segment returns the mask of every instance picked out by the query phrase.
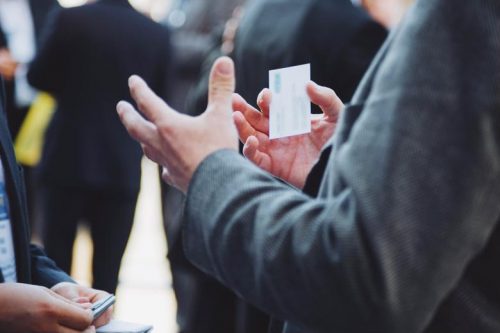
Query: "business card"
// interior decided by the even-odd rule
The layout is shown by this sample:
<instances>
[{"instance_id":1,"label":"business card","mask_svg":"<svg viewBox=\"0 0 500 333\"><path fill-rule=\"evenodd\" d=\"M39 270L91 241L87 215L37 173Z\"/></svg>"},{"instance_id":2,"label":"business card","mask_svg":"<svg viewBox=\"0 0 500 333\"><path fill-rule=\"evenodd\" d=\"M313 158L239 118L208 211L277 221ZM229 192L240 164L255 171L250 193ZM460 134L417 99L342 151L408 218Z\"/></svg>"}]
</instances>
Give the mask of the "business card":
<instances>
[{"instance_id":1,"label":"business card","mask_svg":"<svg viewBox=\"0 0 500 333\"><path fill-rule=\"evenodd\" d=\"M269 118L269 135L270 139L274 139L303 134L311 132L311 103L306 91L306 86L310 79L310 64L302 65L278 69L269 71L269 85L272 95Z\"/></svg>"}]
</instances>

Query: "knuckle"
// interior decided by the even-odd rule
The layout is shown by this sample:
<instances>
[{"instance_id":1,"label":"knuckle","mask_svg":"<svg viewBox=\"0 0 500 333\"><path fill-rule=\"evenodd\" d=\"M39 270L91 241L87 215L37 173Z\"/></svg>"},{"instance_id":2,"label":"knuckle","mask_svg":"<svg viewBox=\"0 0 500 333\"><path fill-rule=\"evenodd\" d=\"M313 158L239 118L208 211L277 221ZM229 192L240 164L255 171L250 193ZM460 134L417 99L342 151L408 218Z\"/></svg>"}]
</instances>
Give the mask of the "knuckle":
<instances>
[{"instance_id":1,"label":"knuckle","mask_svg":"<svg viewBox=\"0 0 500 333\"><path fill-rule=\"evenodd\" d=\"M226 80L222 81L216 81L212 86L212 94L217 96L218 95L223 95L230 94L230 96L231 96L234 90L234 83Z\"/></svg>"},{"instance_id":2,"label":"knuckle","mask_svg":"<svg viewBox=\"0 0 500 333\"><path fill-rule=\"evenodd\" d=\"M141 94L139 92L136 96L135 100L137 104L137 107L142 111L146 109L147 107L147 101L145 97Z\"/></svg>"},{"instance_id":3,"label":"knuckle","mask_svg":"<svg viewBox=\"0 0 500 333\"><path fill-rule=\"evenodd\" d=\"M161 121L157 126L160 133L161 137L166 138L170 137L171 134L174 129L174 127L171 123L166 121Z\"/></svg>"},{"instance_id":4,"label":"knuckle","mask_svg":"<svg viewBox=\"0 0 500 333\"><path fill-rule=\"evenodd\" d=\"M135 138L138 138L141 134L141 132L138 126L134 123L133 123L128 127L128 131L131 136Z\"/></svg>"},{"instance_id":5,"label":"knuckle","mask_svg":"<svg viewBox=\"0 0 500 333\"><path fill-rule=\"evenodd\" d=\"M151 160L153 159L153 155L151 149L147 146L143 146L142 150L143 150L144 155L149 159Z\"/></svg>"},{"instance_id":6,"label":"knuckle","mask_svg":"<svg viewBox=\"0 0 500 333\"><path fill-rule=\"evenodd\" d=\"M56 316L57 312L57 310L53 303L49 301L41 301L38 305L38 313L40 317L45 318L52 318Z\"/></svg>"}]
</instances>

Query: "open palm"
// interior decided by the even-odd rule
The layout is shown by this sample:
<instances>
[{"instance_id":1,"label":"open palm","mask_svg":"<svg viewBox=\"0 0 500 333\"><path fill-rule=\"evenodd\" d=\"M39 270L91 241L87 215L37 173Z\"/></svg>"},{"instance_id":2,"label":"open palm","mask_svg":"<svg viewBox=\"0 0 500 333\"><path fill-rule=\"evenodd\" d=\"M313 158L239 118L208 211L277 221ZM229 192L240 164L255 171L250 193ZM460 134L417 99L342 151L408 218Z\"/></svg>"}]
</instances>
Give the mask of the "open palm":
<instances>
[{"instance_id":1,"label":"open palm","mask_svg":"<svg viewBox=\"0 0 500 333\"><path fill-rule=\"evenodd\" d=\"M315 117L311 120L311 132L307 134L271 140L269 138L269 107L271 99L271 93L268 89L264 89L259 96L257 103L261 112L251 106L239 95L233 96L233 117L238 130L240 139L244 144L243 152L246 157L261 168L299 188L303 187L308 174L319 156L322 147L334 133L340 111L344 105L332 90L310 82L307 86L307 92L312 102L322 108L323 114Z\"/></svg>"}]
</instances>

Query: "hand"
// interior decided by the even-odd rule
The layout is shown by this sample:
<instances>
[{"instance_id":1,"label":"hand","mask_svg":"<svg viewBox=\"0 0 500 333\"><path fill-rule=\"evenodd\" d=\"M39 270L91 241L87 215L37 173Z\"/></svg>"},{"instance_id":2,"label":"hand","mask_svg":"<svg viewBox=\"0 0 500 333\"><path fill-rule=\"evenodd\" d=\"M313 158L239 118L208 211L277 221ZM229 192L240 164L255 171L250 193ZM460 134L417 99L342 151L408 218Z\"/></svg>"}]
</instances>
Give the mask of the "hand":
<instances>
[{"instance_id":1,"label":"hand","mask_svg":"<svg viewBox=\"0 0 500 333\"><path fill-rule=\"evenodd\" d=\"M58 284L51 288L52 291L65 298L69 300L80 304L86 308L89 308L93 305L91 304L96 302L109 296L108 292L97 290L72 283L64 282ZM113 311L113 307L110 307L92 324L96 327L100 327L110 322L112 315Z\"/></svg>"},{"instance_id":2,"label":"hand","mask_svg":"<svg viewBox=\"0 0 500 333\"><path fill-rule=\"evenodd\" d=\"M412 3L412 1L388 0L383 1L373 0L361 0L360 3L373 19L378 22L386 28L389 29L393 28L398 25L401 20Z\"/></svg>"},{"instance_id":3,"label":"hand","mask_svg":"<svg viewBox=\"0 0 500 333\"><path fill-rule=\"evenodd\" d=\"M57 294L51 290L43 287L17 283L6 283L0 285L0 332L19 333L95 333L95 328L91 326L93 318L90 310Z\"/></svg>"},{"instance_id":4,"label":"hand","mask_svg":"<svg viewBox=\"0 0 500 333\"><path fill-rule=\"evenodd\" d=\"M142 144L143 150L146 156L164 167L162 176L165 181L186 193L190 181L194 172L200 163L210 154L221 149L232 149L236 151L238 146L236 129L232 120L231 102L235 84L233 61L226 57L221 57L213 65L210 77L207 109L201 116L193 117L181 114L169 107L166 103L153 93L143 80L136 76L132 76L129 80L129 84L132 96L137 103L139 109L146 116L145 120L127 101L118 103L117 110L122 122L131 136Z\"/></svg>"},{"instance_id":5,"label":"hand","mask_svg":"<svg viewBox=\"0 0 500 333\"><path fill-rule=\"evenodd\" d=\"M10 52L5 48L0 48L0 75L4 77L4 79L9 81L12 80L15 74L18 64L12 57Z\"/></svg>"},{"instance_id":6,"label":"hand","mask_svg":"<svg viewBox=\"0 0 500 333\"><path fill-rule=\"evenodd\" d=\"M257 103L262 112L260 112L247 103L242 97L236 94L233 97L234 120L239 133L240 140L244 143L243 153L250 160L263 169L291 184L299 188L303 188L307 177L313 166L319 157L322 148L327 141L334 133L338 118L343 105L341 101L331 89L319 86L310 81L307 86L307 92L312 102L322 108L323 114L313 119L311 123L311 132L307 134L271 140L269 138L269 108L271 100L271 92L265 88L259 95Z\"/></svg>"}]
</instances>

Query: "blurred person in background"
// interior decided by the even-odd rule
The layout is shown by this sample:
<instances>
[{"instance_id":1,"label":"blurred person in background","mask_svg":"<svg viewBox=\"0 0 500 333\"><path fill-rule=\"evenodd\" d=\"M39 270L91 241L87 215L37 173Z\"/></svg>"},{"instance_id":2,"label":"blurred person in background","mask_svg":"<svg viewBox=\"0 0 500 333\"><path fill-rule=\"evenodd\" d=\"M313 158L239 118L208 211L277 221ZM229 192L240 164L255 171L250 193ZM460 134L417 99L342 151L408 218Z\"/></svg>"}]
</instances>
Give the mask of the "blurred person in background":
<instances>
[{"instance_id":1,"label":"blurred person in background","mask_svg":"<svg viewBox=\"0 0 500 333\"><path fill-rule=\"evenodd\" d=\"M94 247L92 270L94 287L113 293L117 286L120 263L131 231L140 183L142 153L140 146L127 136L114 112L114 105L118 99L129 98L127 79L132 73L140 73L149 78L155 91L161 96L166 96L171 53L168 29L158 24L136 11L127 0L101 0L94 3L59 11L52 18L39 52L31 66L28 75L29 80L36 88L50 92L57 98L58 107L47 131L43 154L39 169L43 191L43 241L46 251L62 269L69 273L72 262L72 250L78 222L84 220L89 223Z\"/></svg>"},{"instance_id":2,"label":"blurred person in background","mask_svg":"<svg viewBox=\"0 0 500 333\"><path fill-rule=\"evenodd\" d=\"M311 79L321 85L335 88L337 94L342 100L349 101L355 89L387 35L386 29L367 15L364 11L354 6L350 0L255 0L249 6L237 32L234 55L237 79L237 90L247 101L254 101L261 89L268 86L268 72L273 69L311 63Z\"/></svg>"},{"instance_id":3,"label":"blurred person in background","mask_svg":"<svg viewBox=\"0 0 500 333\"><path fill-rule=\"evenodd\" d=\"M29 244L30 235L23 177L17 164L7 123L5 109L5 98L2 79L0 77L0 331L7 333L41 333L45 332L58 333L80 332L93 333L96 329L90 325L100 326L110 321L112 309L110 309L94 323L91 311L85 310L90 304L107 297L107 293L78 285L65 273L58 268L43 252L39 247Z\"/></svg>"},{"instance_id":4,"label":"blurred person in background","mask_svg":"<svg viewBox=\"0 0 500 333\"><path fill-rule=\"evenodd\" d=\"M231 16L235 8L246 2L246 0L173 0L173 4L169 13L163 22L172 29L172 43L174 50L175 57L174 62L172 80L176 84L171 86L170 94L171 98L170 104L180 110L184 110L187 95L191 87L197 83L199 77L202 64L208 52L214 44L214 31L219 28L223 27L226 22Z\"/></svg>"},{"instance_id":5,"label":"blurred person in background","mask_svg":"<svg viewBox=\"0 0 500 333\"><path fill-rule=\"evenodd\" d=\"M176 189L162 182L162 194L164 222L168 244L168 257L172 273L173 287L177 302L177 322L181 333L234 333L245 332L238 329L238 298L230 291L213 278L208 276L192 265L185 257L180 229L184 199L184 195ZM190 107L186 102L189 92L201 82L202 69L212 51L220 49L220 37L226 22L231 16L235 8L242 4L246 0L175 0L164 22L172 31L172 42L174 54L174 62L171 88L169 92L169 103L185 113L193 115L200 109Z\"/></svg>"},{"instance_id":6,"label":"blurred person in background","mask_svg":"<svg viewBox=\"0 0 500 333\"><path fill-rule=\"evenodd\" d=\"M29 63L33 60L39 46L40 36L49 13L60 6L56 0L0 0L0 72L6 83L6 103L8 122L13 139L17 136L18 131L37 92L29 84L26 77Z\"/></svg>"},{"instance_id":7,"label":"blurred person in background","mask_svg":"<svg viewBox=\"0 0 500 333\"><path fill-rule=\"evenodd\" d=\"M50 12L59 8L59 3L55 0L0 0L0 75L4 78L6 93L6 108L8 124L12 135L12 139L15 140L28 111L36 95L35 89L28 83L27 72L29 64L34 58L39 47L41 33L44 28ZM31 167L23 164L25 177L31 228L35 228L34 224L38 219L38 211L37 188Z\"/></svg>"}]
</instances>

